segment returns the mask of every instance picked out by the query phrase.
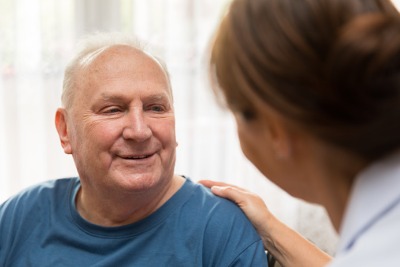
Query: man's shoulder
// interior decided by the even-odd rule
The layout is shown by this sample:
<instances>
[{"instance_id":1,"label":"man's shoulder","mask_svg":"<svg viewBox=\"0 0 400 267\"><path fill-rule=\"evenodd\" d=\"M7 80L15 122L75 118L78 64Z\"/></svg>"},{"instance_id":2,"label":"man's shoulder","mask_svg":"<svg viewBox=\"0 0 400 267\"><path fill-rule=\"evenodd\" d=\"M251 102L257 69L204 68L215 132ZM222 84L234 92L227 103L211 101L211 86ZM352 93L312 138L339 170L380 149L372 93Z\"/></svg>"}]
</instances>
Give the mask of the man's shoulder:
<instances>
[{"instance_id":1,"label":"man's shoulder","mask_svg":"<svg viewBox=\"0 0 400 267\"><path fill-rule=\"evenodd\" d=\"M33 185L29 186L10 198L0 205L0 210L10 209L11 208L13 209L19 207L27 208L35 205L42 200L46 201L51 198L60 197L66 194L67 189L69 185L78 181L78 178L60 178L46 181Z\"/></svg>"},{"instance_id":2,"label":"man's shoulder","mask_svg":"<svg viewBox=\"0 0 400 267\"><path fill-rule=\"evenodd\" d=\"M205 255L213 255L224 246L224 262L232 263L238 257L244 257L247 261L256 254L260 262L264 260L265 254L263 250L261 240L254 227L239 207L234 203L226 199L216 196L207 188L194 182L189 181L190 185L193 189L192 194L187 204L180 216L183 217L191 216L190 221L190 227L195 227L197 232L202 232L202 239L204 243ZM253 256L248 256L250 250ZM182 213L187 213L184 216Z\"/></svg>"},{"instance_id":3,"label":"man's shoulder","mask_svg":"<svg viewBox=\"0 0 400 267\"><path fill-rule=\"evenodd\" d=\"M208 218L211 222L215 222L215 224L225 225L230 224L239 224L243 226L252 228L251 224L245 215L239 207L234 203L226 199L217 196L212 193L210 189L204 186L191 181L189 181L191 187L193 187L192 195L188 202L189 208L197 212L195 216L200 216L203 218Z\"/></svg>"},{"instance_id":4,"label":"man's shoulder","mask_svg":"<svg viewBox=\"0 0 400 267\"><path fill-rule=\"evenodd\" d=\"M242 213L240 209L232 202L226 199L217 196L212 193L210 189L202 185L190 180L188 180L189 186L193 188L193 192L191 200L198 204L199 203L199 201L202 206L228 212L237 212Z\"/></svg>"}]
</instances>

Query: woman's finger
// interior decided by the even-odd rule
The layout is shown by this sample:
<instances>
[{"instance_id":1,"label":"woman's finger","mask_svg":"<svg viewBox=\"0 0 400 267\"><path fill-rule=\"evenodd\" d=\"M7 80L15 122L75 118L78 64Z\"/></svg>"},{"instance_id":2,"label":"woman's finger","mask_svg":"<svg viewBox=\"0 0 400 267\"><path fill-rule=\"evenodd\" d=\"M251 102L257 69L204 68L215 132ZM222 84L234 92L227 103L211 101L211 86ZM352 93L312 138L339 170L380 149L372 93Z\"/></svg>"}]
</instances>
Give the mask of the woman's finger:
<instances>
[{"instance_id":1,"label":"woman's finger","mask_svg":"<svg viewBox=\"0 0 400 267\"><path fill-rule=\"evenodd\" d=\"M214 186L227 187L231 187L236 188L241 190L245 190L244 189L234 185L222 182L210 180L201 180L197 182L209 188L213 187Z\"/></svg>"}]
</instances>

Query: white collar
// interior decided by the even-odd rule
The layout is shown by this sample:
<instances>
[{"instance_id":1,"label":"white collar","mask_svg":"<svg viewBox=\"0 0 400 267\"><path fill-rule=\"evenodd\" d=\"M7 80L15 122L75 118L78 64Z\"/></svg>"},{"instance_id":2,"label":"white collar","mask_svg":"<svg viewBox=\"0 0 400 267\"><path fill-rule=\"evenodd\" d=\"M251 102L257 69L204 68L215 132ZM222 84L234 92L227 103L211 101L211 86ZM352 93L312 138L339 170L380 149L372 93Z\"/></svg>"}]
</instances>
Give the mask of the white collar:
<instances>
[{"instance_id":1,"label":"white collar","mask_svg":"<svg viewBox=\"0 0 400 267\"><path fill-rule=\"evenodd\" d=\"M398 152L387 158L371 165L358 174L353 185L349 201L342 221L340 233L340 239L338 249L338 254L350 248L360 235L367 230L372 225L396 203L400 200L400 150Z\"/></svg>"}]
</instances>

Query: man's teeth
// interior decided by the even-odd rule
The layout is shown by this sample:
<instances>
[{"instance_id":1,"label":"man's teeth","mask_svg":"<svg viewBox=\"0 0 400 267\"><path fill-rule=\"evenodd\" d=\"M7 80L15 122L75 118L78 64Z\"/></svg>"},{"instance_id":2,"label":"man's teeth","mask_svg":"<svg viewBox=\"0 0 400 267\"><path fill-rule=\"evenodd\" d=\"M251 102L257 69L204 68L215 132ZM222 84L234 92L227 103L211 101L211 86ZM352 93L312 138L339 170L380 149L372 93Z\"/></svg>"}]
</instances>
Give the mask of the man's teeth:
<instances>
[{"instance_id":1,"label":"man's teeth","mask_svg":"<svg viewBox=\"0 0 400 267\"><path fill-rule=\"evenodd\" d=\"M130 157L126 157L129 159L143 159L149 157L145 155L142 156L138 156Z\"/></svg>"}]
</instances>

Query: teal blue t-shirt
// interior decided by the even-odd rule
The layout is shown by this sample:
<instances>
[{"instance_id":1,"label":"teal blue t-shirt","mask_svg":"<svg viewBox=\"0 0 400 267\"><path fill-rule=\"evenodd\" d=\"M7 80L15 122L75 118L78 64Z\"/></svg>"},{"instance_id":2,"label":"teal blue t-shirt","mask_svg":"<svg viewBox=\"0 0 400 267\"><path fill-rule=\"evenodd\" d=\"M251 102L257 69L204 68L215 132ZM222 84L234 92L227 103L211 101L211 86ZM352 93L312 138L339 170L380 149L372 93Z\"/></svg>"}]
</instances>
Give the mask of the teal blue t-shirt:
<instances>
[{"instance_id":1,"label":"teal blue t-shirt","mask_svg":"<svg viewBox=\"0 0 400 267\"><path fill-rule=\"evenodd\" d=\"M139 266L150 267L171 266L175 267L208 266L222 267L227 266L267 266L267 261L262 242L253 227L238 207L229 201L216 197L207 189L187 179L181 189L159 209L148 217L135 223L118 227L104 227L92 224L84 219L77 213L74 200L80 185L79 178L66 178L46 182L26 190L8 200L0 206L0 267L52 266L84 266Z\"/></svg>"}]
</instances>

